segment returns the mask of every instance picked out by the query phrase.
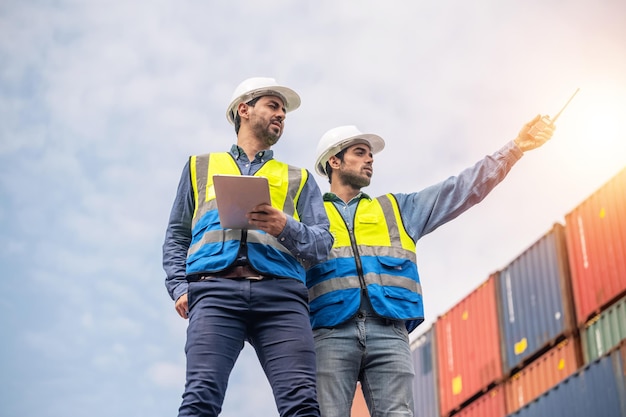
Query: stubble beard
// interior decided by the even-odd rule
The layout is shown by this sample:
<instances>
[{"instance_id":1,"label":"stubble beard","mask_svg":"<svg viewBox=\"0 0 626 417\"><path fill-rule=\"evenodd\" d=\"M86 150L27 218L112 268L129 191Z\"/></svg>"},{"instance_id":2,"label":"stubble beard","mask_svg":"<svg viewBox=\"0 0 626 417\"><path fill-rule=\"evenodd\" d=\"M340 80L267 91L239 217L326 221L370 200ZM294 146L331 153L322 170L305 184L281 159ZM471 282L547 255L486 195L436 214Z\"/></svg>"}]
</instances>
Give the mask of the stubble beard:
<instances>
[{"instance_id":1,"label":"stubble beard","mask_svg":"<svg viewBox=\"0 0 626 417\"><path fill-rule=\"evenodd\" d=\"M371 179L370 177L359 175L353 172L343 172L340 179L343 183L352 187L359 190L362 188L370 185Z\"/></svg>"},{"instance_id":2,"label":"stubble beard","mask_svg":"<svg viewBox=\"0 0 626 417\"><path fill-rule=\"evenodd\" d=\"M265 125L262 121L258 120L257 122L253 124L252 128L255 135L257 137L269 148L278 142L282 134L282 129L280 129L278 133L274 133L275 126L270 122L269 125Z\"/></svg>"}]
</instances>

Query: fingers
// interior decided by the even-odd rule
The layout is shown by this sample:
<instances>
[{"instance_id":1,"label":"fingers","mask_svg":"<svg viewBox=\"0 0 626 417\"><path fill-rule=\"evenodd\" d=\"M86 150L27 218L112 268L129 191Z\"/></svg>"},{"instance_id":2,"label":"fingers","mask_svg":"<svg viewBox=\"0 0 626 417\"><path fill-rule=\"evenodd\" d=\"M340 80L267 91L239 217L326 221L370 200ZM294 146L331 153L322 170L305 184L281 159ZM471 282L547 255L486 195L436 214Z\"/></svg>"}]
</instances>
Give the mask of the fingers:
<instances>
[{"instance_id":1,"label":"fingers","mask_svg":"<svg viewBox=\"0 0 626 417\"><path fill-rule=\"evenodd\" d=\"M254 208L254 210L264 210L262 211L252 211L247 214L248 222L259 229L275 237L277 237L283 230L287 222L286 216L283 212L268 205L261 205Z\"/></svg>"},{"instance_id":2,"label":"fingers","mask_svg":"<svg viewBox=\"0 0 626 417\"><path fill-rule=\"evenodd\" d=\"M181 295L176 301L175 305L175 309L180 316L184 319L188 319L188 295L186 294Z\"/></svg>"}]
</instances>

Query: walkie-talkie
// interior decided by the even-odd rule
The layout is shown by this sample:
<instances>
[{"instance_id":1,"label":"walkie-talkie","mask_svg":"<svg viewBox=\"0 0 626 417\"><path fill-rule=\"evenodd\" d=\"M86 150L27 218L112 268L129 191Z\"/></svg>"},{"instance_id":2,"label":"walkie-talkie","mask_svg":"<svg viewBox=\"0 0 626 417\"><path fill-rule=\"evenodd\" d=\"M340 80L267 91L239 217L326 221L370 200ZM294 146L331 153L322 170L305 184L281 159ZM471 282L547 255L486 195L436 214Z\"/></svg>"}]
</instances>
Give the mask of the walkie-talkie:
<instances>
[{"instance_id":1,"label":"walkie-talkie","mask_svg":"<svg viewBox=\"0 0 626 417\"><path fill-rule=\"evenodd\" d=\"M581 88L577 88L576 90L563 107L552 119L548 116L544 116L538 121L534 124L528 132L528 134L534 137L537 133L544 129L545 127L554 125L557 120L563 111L569 104Z\"/></svg>"}]
</instances>

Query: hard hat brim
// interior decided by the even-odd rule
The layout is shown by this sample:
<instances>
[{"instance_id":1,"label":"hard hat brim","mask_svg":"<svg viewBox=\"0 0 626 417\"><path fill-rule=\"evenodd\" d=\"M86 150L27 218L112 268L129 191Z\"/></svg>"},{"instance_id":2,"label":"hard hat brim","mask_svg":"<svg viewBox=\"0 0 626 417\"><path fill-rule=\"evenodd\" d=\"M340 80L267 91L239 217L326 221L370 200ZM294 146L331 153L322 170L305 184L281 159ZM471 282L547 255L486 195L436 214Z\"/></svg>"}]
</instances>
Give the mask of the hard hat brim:
<instances>
[{"instance_id":1,"label":"hard hat brim","mask_svg":"<svg viewBox=\"0 0 626 417\"><path fill-rule=\"evenodd\" d=\"M295 110L300 106L301 102L300 96L293 90L287 87L281 86L265 86L247 92L233 100L232 101L227 108L226 116L229 123L234 125L234 119L237 108L240 103L246 103L256 98L264 96L276 96L282 99L285 108L285 112L289 112Z\"/></svg>"},{"instance_id":2,"label":"hard hat brim","mask_svg":"<svg viewBox=\"0 0 626 417\"><path fill-rule=\"evenodd\" d=\"M361 134L346 138L339 143L329 149L321 155L318 158L315 164L315 170L318 175L327 177L328 176L325 170L325 166L330 157L353 145L360 143L367 144L370 148L373 155L383 150L385 146L385 142L380 136L373 134L366 134Z\"/></svg>"}]
</instances>

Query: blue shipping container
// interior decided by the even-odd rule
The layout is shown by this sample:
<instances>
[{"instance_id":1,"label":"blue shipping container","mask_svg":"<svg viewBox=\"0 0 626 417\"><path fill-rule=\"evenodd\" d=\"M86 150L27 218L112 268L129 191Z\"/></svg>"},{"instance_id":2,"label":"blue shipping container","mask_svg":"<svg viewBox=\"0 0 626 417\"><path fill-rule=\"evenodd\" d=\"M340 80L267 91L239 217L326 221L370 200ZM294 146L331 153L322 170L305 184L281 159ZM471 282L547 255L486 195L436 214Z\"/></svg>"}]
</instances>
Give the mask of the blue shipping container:
<instances>
[{"instance_id":1,"label":"blue shipping container","mask_svg":"<svg viewBox=\"0 0 626 417\"><path fill-rule=\"evenodd\" d=\"M507 417L626 417L626 345L622 344L619 348L584 367L533 401Z\"/></svg>"},{"instance_id":2,"label":"blue shipping container","mask_svg":"<svg viewBox=\"0 0 626 417\"><path fill-rule=\"evenodd\" d=\"M415 378L413 383L414 403L415 401L414 415L422 417L439 417L439 411L437 390L436 369L434 356L436 351L434 347L433 326L411 344L412 355L414 366Z\"/></svg>"},{"instance_id":3,"label":"blue shipping container","mask_svg":"<svg viewBox=\"0 0 626 417\"><path fill-rule=\"evenodd\" d=\"M576 325L563 225L556 223L550 231L499 272L497 281L499 317L502 339L503 373L507 375L524 366L528 361L549 349L556 341L573 333Z\"/></svg>"}]
</instances>

